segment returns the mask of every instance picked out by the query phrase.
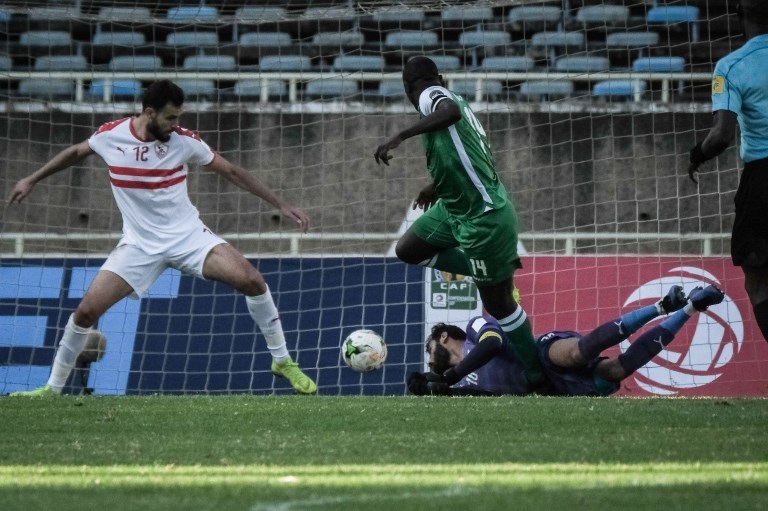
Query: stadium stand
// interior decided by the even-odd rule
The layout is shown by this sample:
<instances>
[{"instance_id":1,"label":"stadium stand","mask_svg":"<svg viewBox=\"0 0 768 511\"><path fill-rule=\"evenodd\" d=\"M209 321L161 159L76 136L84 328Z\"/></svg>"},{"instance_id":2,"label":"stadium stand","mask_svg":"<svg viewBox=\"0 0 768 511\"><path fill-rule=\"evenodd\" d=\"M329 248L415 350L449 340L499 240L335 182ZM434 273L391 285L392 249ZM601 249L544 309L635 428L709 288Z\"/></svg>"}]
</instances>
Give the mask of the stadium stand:
<instances>
[{"instance_id":1,"label":"stadium stand","mask_svg":"<svg viewBox=\"0 0 768 511\"><path fill-rule=\"evenodd\" d=\"M337 100L343 98L346 100L353 99L357 99L361 91L359 83L355 80L345 79L328 78L313 80L307 83L304 92L305 97L309 99L332 100Z\"/></svg>"},{"instance_id":2,"label":"stadium stand","mask_svg":"<svg viewBox=\"0 0 768 511\"><path fill-rule=\"evenodd\" d=\"M162 61L159 56L151 55L120 55L112 58L108 65L108 69L112 71L137 71L141 70L150 71L155 71L163 68Z\"/></svg>"},{"instance_id":3,"label":"stadium stand","mask_svg":"<svg viewBox=\"0 0 768 511\"><path fill-rule=\"evenodd\" d=\"M563 80L534 80L521 83L519 89L519 94L522 99L534 101L551 100L561 99L570 97L574 92L574 85L571 81Z\"/></svg>"},{"instance_id":4,"label":"stadium stand","mask_svg":"<svg viewBox=\"0 0 768 511\"><path fill-rule=\"evenodd\" d=\"M519 38L530 39L535 32L552 31L562 27L564 16L561 8L551 5L544 5L536 6L532 5L511 8L507 16L507 20L513 33L519 34Z\"/></svg>"},{"instance_id":5,"label":"stadium stand","mask_svg":"<svg viewBox=\"0 0 768 511\"><path fill-rule=\"evenodd\" d=\"M75 90L75 84L74 80L50 80L28 79L24 79L19 82L18 89L18 96L23 97L53 100L72 100Z\"/></svg>"},{"instance_id":6,"label":"stadium stand","mask_svg":"<svg viewBox=\"0 0 768 511\"><path fill-rule=\"evenodd\" d=\"M592 92L593 96L610 101L617 100L626 100L633 99L637 100L641 98L643 94L647 91L648 87L646 82L641 80L622 80L615 79L599 81L593 85Z\"/></svg>"},{"instance_id":7,"label":"stadium stand","mask_svg":"<svg viewBox=\"0 0 768 511\"><path fill-rule=\"evenodd\" d=\"M257 98L261 98L263 87L266 87L266 92L267 98L283 97L288 94L288 88L285 82L277 80L271 80L264 82L260 80L240 80L235 83L233 90L234 96L238 98L246 98L250 99Z\"/></svg>"},{"instance_id":8,"label":"stadium stand","mask_svg":"<svg viewBox=\"0 0 768 511\"><path fill-rule=\"evenodd\" d=\"M98 101L110 97L121 100L133 100L139 96L143 89L140 81L132 79L117 79L111 82L111 85L108 85L106 80L99 79L92 82L89 88L89 94L93 100ZM108 86L110 90L105 90Z\"/></svg>"},{"instance_id":9,"label":"stadium stand","mask_svg":"<svg viewBox=\"0 0 768 511\"><path fill-rule=\"evenodd\" d=\"M259 63L259 70L270 72L277 71L310 71L312 67L311 59L307 56L301 55L275 55L273 56L266 56L261 59Z\"/></svg>"}]
</instances>

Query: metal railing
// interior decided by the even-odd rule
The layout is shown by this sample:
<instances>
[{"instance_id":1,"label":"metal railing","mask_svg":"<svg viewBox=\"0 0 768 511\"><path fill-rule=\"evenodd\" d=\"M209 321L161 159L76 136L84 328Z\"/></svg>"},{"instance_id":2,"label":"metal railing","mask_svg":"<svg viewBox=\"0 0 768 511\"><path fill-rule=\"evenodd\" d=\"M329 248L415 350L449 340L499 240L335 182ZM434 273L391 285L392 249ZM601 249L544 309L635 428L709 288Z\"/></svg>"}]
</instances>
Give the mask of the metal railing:
<instances>
[{"instance_id":1,"label":"metal railing","mask_svg":"<svg viewBox=\"0 0 768 511\"><path fill-rule=\"evenodd\" d=\"M578 241L620 241L631 242L692 241L701 243L700 256L713 256L713 241L730 239L730 233L557 233L535 232L519 234L519 239L522 243L538 241L545 241L555 243L560 242L563 246L558 252L564 255L575 255ZM367 242L395 242L400 238L401 233L251 233L247 234L229 233L221 236L228 241L270 241L289 240L289 251L282 256L298 257L303 255L301 244L307 241L326 241L341 242L346 241ZM66 241L119 240L122 233L87 233L65 234L8 232L0 234L0 242L13 242L13 252L0 253L4 257L31 257L50 256L50 254L28 254L25 245L27 241ZM386 255L383 251L369 255ZM99 255L88 253L92 257ZM313 252L312 256L319 255Z\"/></svg>"},{"instance_id":2,"label":"metal railing","mask_svg":"<svg viewBox=\"0 0 768 511\"><path fill-rule=\"evenodd\" d=\"M54 71L3 71L0 76L13 81L28 79L43 80L75 80L75 102L83 102L86 97L86 84L95 80L105 80L101 102L108 102L112 101L112 85L115 80L132 79L143 81L150 81L162 78L179 79L201 79L221 81L257 80L261 81L259 101L263 103L269 102L270 82L279 81L288 82L287 101L292 102L300 101L299 84L321 79L340 78L362 82L366 81L397 80L401 79L401 73L361 72L209 72L189 72L170 70L164 71L154 71L108 72L102 71L80 72ZM481 75L476 72L446 72L442 74L450 88L455 80L473 79L478 81L474 101L482 101L486 97L481 83L486 80L497 80L515 82L523 82L537 80L587 82L593 82L605 80L638 80L660 83L661 101L666 102L670 101L672 90L681 82L710 83L711 73L691 72L677 72L673 73L614 71L594 73L514 72L487 72L483 71ZM642 92L634 93L634 100L639 101L642 97Z\"/></svg>"}]
</instances>

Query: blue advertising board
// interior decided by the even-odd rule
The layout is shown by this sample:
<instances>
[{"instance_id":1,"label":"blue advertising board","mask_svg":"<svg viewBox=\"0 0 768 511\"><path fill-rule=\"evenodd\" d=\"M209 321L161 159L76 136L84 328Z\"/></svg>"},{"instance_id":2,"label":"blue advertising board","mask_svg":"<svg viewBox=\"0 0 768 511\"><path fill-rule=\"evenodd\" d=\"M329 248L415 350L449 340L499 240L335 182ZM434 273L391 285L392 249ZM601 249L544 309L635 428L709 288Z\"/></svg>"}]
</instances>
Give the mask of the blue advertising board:
<instances>
[{"instance_id":1,"label":"blue advertising board","mask_svg":"<svg viewBox=\"0 0 768 511\"><path fill-rule=\"evenodd\" d=\"M278 306L289 349L297 362L318 384L320 394L404 395L407 373L422 369L424 318L423 267L405 265L394 258L375 257L265 258L253 261L264 274ZM244 298L228 286L184 275L175 270L166 270L142 300L125 299L115 305L100 319L98 327L109 340L105 356L93 366L88 384L98 394L199 393L216 394L237 393L276 394L293 392L285 380L275 378L269 370L271 359L264 340L247 311ZM104 260L70 259L5 259L0 266L0 394L33 388L45 384L61 331ZM370 328L382 334L388 345L388 362L377 372L359 374L346 367L340 359L339 344L348 333L359 328Z\"/></svg>"}]
</instances>

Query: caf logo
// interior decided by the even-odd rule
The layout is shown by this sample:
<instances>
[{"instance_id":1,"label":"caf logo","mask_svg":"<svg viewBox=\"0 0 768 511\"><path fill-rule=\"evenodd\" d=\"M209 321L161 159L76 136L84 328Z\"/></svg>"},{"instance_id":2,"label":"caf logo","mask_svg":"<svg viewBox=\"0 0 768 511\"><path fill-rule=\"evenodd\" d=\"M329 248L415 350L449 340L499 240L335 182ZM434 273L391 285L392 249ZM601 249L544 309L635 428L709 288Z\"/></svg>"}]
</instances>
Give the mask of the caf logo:
<instances>
[{"instance_id":1,"label":"caf logo","mask_svg":"<svg viewBox=\"0 0 768 511\"><path fill-rule=\"evenodd\" d=\"M699 313L690 321L697 321L694 332L690 335L690 329L683 328L669 345L656 357L632 376L639 387L650 393L660 395L675 395L684 390L703 386L713 382L721 376L726 365L731 362L741 349L744 339L744 332L742 316L733 300L727 294L722 303L708 307L707 311ZM625 308L637 307L652 300L656 301L667 292L671 285L682 285L687 295L696 287L705 287L711 284L720 286L718 279L710 273L695 267L678 267L670 270L669 275L644 283L629 296L624 304ZM624 341L619 345L623 353L629 347L630 342ZM663 321L663 316L654 321Z\"/></svg>"}]
</instances>

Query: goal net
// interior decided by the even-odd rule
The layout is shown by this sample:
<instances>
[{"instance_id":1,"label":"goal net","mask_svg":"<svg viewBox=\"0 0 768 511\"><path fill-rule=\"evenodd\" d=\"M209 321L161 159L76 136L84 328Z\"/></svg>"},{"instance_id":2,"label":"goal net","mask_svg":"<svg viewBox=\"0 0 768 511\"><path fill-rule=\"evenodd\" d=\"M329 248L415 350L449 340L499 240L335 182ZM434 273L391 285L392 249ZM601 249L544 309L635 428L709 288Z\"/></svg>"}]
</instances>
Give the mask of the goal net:
<instances>
[{"instance_id":1,"label":"goal net","mask_svg":"<svg viewBox=\"0 0 768 511\"><path fill-rule=\"evenodd\" d=\"M376 147L419 118L404 94L400 73L409 56L426 55L435 60L448 87L467 98L491 142L500 177L518 206L524 267L515 278L537 334L555 328L587 331L627 308L659 297L673 281L688 288L712 282L727 288L729 304L683 334L684 339L627 386L628 394L749 393L760 379L751 372L765 353L739 278L728 257L733 197L739 180L736 148L704 166L698 188L685 175L687 152L711 124L710 85L714 62L741 44L739 25L725 0L523 1L452 2L249 1L161 2L75 0L6 2L0 8L2 94L0 142L6 160L0 186L6 200L16 184L69 145L86 140L102 123L139 113L141 90L155 79L171 78L186 91L182 126L198 133L217 153L249 170L312 218L312 229L305 235L271 206L202 167L190 167L186 186L205 223L248 257L263 272L275 298L292 355L325 394L404 394L407 373L423 369L424 335L436 321L463 322L481 309L472 279L405 265L394 258L393 245L414 217L410 203L429 181L422 145L412 138L396 149L389 166L375 164ZM122 232L122 219L113 201L106 164L96 155L40 182L22 203L6 205L0 225L0 394L44 385L64 325ZM98 393L287 393L291 387L270 373L270 355L240 296L231 288L168 269L142 300L123 299L98 321L107 339L106 353L87 373L77 372L72 388L91 387ZM388 360L379 371L359 375L344 365L338 349L343 337L360 327L378 331L388 342Z\"/></svg>"}]
</instances>

